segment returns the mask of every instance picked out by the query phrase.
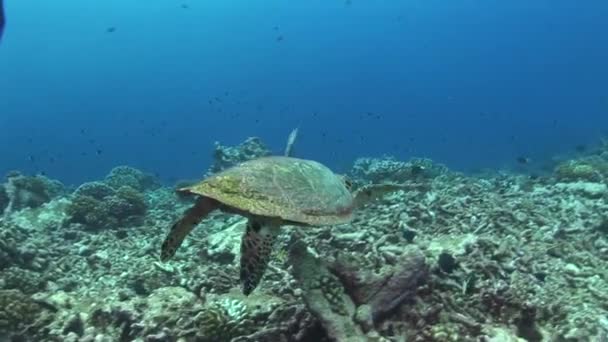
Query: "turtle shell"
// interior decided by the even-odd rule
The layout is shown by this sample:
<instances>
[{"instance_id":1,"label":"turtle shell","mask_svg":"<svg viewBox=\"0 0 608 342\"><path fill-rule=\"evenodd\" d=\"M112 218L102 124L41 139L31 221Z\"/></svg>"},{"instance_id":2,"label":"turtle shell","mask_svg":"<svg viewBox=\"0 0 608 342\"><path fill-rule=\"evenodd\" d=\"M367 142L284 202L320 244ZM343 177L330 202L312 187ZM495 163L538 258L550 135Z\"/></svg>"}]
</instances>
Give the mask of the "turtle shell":
<instances>
[{"instance_id":1,"label":"turtle shell","mask_svg":"<svg viewBox=\"0 0 608 342\"><path fill-rule=\"evenodd\" d=\"M276 217L286 221L311 225L327 225L345 223L352 219L353 203L353 196L346 187L341 177L335 174L327 167L315 161L281 156L273 156L250 160L216 174L194 185L178 190L212 198L231 208L257 216Z\"/></svg>"}]
</instances>

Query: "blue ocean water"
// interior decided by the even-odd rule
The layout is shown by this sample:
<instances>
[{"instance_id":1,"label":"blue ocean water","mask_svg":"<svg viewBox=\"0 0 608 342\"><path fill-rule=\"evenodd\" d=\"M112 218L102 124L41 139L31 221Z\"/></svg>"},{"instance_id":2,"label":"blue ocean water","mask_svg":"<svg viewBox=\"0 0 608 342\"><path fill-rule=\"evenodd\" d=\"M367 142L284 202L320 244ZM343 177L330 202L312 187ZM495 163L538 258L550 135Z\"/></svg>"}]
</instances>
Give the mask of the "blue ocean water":
<instances>
[{"instance_id":1,"label":"blue ocean water","mask_svg":"<svg viewBox=\"0 0 608 342\"><path fill-rule=\"evenodd\" d=\"M16 168L29 173L41 172L70 184L100 178L116 165L126 164L159 174L164 181L200 176L210 163L214 140L233 145L250 136L259 136L278 152L292 127L301 127L296 155L321 161L336 169L346 169L356 157L392 154L399 158L428 157L458 170L513 167L518 156L530 157L536 164L574 150L574 146L595 144L608 130L608 2L596 0L581 2L566 1L430 0L400 1L339 0L277 1L124 0L92 1L5 1L8 22L0 48L0 174Z\"/></svg>"}]
</instances>

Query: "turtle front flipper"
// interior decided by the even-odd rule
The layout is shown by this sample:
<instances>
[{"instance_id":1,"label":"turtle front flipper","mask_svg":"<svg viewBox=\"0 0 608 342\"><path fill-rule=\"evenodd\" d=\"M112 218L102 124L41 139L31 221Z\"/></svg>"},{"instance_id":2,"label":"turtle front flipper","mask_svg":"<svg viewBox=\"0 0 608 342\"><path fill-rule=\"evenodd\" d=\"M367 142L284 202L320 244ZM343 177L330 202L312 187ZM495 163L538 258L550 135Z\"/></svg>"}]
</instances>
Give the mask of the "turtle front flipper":
<instances>
[{"instance_id":1,"label":"turtle front flipper","mask_svg":"<svg viewBox=\"0 0 608 342\"><path fill-rule=\"evenodd\" d=\"M250 218L241 242L240 277L243 294L248 295L257 287L266 269L272 250L272 248L280 227L279 223L261 218Z\"/></svg>"},{"instance_id":2,"label":"turtle front flipper","mask_svg":"<svg viewBox=\"0 0 608 342\"><path fill-rule=\"evenodd\" d=\"M160 257L161 261L165 261L174 256L177 249L182 243L185 238L201 220L211 212L218 208L218 202L208 197L200 197L192 207L185 211L184 215L178 221L174 223L169 232L162 245Z\"/></svg>"}]
</instances>

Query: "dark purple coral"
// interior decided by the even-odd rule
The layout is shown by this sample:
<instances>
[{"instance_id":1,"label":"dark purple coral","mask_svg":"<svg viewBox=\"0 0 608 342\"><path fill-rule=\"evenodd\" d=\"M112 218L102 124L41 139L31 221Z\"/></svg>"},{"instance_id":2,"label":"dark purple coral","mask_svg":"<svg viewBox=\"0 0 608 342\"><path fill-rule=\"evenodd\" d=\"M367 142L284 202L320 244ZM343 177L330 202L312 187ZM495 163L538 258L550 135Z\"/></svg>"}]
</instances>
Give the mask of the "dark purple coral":
<instances>
[{"instance_id":1,"label":"dark purple coral","mask_svg":"<svg viewBox=\"0 0 608 342\"><path fill-rule=\"evenodd\" d=\"M428 268L423 253L417 248L410 248L399 258L395 266L387 268L378 274L366 270L360 266L340 259L328 267L340 279L346 291L358 306L368 304L372 310L372 317L375 323L379 321L405 301L414 297L417 288L428 279Z\"/></svg>"}]
</instances>

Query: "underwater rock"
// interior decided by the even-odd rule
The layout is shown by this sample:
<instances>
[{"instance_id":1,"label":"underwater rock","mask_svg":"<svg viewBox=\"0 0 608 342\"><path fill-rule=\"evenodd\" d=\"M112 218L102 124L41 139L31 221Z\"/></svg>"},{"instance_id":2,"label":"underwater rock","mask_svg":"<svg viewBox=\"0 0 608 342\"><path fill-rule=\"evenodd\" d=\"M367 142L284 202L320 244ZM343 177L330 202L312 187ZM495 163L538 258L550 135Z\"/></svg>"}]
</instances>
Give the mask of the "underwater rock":
<instances>
[{"instance_id":1,"label":"underwater rock","mask_svg":"<svg viewBox=\"0 0 608 342\"><path fill-rule=\"evenodd\" d=\"M367 337L360 328L353 320L356 311L355 304L345 292L338 278L330 272L320 260L308 252L307 247L301 240L297 240L291 246L289 258L293 266L293 274L304 292L303 297L310 311L316 316L327 331L329 337L336 341L367 341Z\"/></svg>"},{"instance_id":2,"label":"underwater rock","mask_svg":"<svg viewBox=\"0 0 608 342\"><path fill-rule=\"evenodd\" d=\"M248 160L271 155L271 152L265 144L257 137L250 137L243 142L236 146L228 146L222 145L218 142L215 142L215 150L213 154L213 163L205 176L208 176Z\"/></svg>"}]
</instances>

